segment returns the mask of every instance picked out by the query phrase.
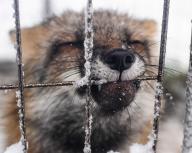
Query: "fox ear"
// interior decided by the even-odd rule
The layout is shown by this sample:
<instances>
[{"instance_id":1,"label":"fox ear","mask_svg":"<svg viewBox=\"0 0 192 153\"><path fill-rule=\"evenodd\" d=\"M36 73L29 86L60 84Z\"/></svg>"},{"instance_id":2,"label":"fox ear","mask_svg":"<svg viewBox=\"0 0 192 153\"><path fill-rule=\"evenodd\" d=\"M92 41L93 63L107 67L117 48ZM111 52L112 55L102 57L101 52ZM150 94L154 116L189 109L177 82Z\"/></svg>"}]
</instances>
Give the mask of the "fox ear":
<instances>
[{"instance_id":1,"label":"fox ear","mask_svg":"<svg viewBox=\"0 0 192 153\"><path fill-rule=\"evenodd\" d=\"M23 53L23 59L24 63L30 59L35 58L40 52L40 45L44 43L46 40L48 36L48 28L46 26L42 25L38 25L30 28L25 28L21 29L21 36L22 44L21 42ZM15 43L16 41L16 31L13 30L9 32L10 40L11 38L12 43Z\"/></svg>"}]
</instances>

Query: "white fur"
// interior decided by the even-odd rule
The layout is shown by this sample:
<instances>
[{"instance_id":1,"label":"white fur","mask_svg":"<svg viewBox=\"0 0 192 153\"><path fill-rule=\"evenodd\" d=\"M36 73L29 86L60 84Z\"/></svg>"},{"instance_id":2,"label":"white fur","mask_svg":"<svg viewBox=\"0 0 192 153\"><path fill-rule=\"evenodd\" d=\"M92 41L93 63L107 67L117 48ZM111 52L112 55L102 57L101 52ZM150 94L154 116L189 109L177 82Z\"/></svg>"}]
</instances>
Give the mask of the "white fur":
<instances>
[{"instance_id":1,"label":"white fur","mask_svg":"<svg viewBox=\"0 0 192 153\"><path fill-rule=\"evenodd\" d=\"M71 70L67 71L63 73L59 76L59 80L60 79L64 81L76 81L80 79L80 73L78 73L76 72L79 72L79 70ZM74 74L72 73L77 73L77 74L72 75L70 74Z\"/></svg>"},{"instance_id":2,"label":"white fur","mask_svg":"<svg viewBox=\"0 0 192 153\"><path fill-rule=\"evenodd\" d=\"M135 58L135 61L132 66L128 69L124 71L123 72L121 78L122 81L128 80L132 80L141 75L144 73L145 69L144 65L145 65L143 61L141 59L140 60L138 56L135 56L136 60Z\"/></svg>"},{"instance_id":3,"label":"white fur","mask_svg":"<svg viewBox=\"0 0 192 153\"><path fill-rule=\"evenodd\" d=\"M31 102L29 102L28 106L31 111L33 117L36 118L46 116L46 119L49 120L49 116L51 116L53 112L56 108L58 104L59 103L63 101L57 96L66 93L64 92L70 91L68 94L69 96L74 98L73 103L77 102L79 105L79 96L77 101L75 99L77 95L76 93L75 95L75 88L72 86L66 86L62 87L55 87L55 91L54 89L40 91L43 92L36 97L32 97L31 100L30 98ZM72 75L70 75L78 71L76 70L70 70L60 75L59 78L64 81L70 81L79 80L80 78L80 73L79 73ZM71 77L68 77L69 76ZM55 98L56 97L58 98Z\"/></svg>"},{"instance_id":4,"label":"white fur","mask_svg":"<svg viewBox=\"0 0 192 153\"><path fill-rule=\"evenodd\" d=\"M92 65L93 69L92 72L93 76L97 77L97 78L106 80L111 82L112 81L118 81L120 73L119 71L110 69L109 66L108 66L102 62L98 57L95 62ZM143 74L145 70L144 63L139 57L135 55L135 61L130 68L124 71L123 72L121 78L122 81L131 80L132 80Z\"/></svg>"},{"instance_id":5,"label":"white fur","mask_svg":"<svg viewBox=\"0 0 192 153\"><path fill-rule=\"evenodd\" d=\"M31 102L30 101L28 105L33 112L33 116L35 117L44 116L46 113L47 115L46 119L50 117L49 116L61 100L58 95L63 93L67 91L71 91L68 93L70 97L74 97L73 103L75 103L79 104L79 100L82 104L85 102L82 98L81 101L80 98L76 93L75 95L75 87L70 87L64 86L66 87L56 87L55 91L51 90L46 90L41 92L47 92L43 94L41 94L37 97L33 98ZM95 62L93 62L92 67L92 75L103 80L109 81L109 82L113 81L117 81L119 78L120 73L116 70L111 69L98 58L97 58ZM139 76L144 72L144 64L142 60L137 56L136 55L136 59L132 66L127 70L125 70L122 74L122 80L130 80L134 79ZM136 96L135 101L136 102L131 104L134 105L129 108L131 108L130 113L136 114L132 112L134 109L138 110L138 105L140 105L140 109L141 107L144 112L151 112L152 108L148 109L148 104L145 103L139 100L144 96L146 96L146 92L142 97L138 92ZM72 75L70 75L74 73L79 71L77 70L71 70L65 72L59 76L60 79L64 81L76 81L81 79L80 74L81 73L79 73ZM143 93L142 90L141 93ZM147 111L146 108L144 108L147 107Z\"/></svg>"},{"instance_id":6,"label":"white fur","mask_svg":"<svg viewBox=\"0 0 192 153\"><path fill-rule=\"evenodd\" d=\"M153 118L154 92L147 87L147 86L143 84L142 86L144 86L145 90L140 89L137 93L134 100L130 105L128 108L130 117L131 117L131 132L129 135L130 139L127 141L125 143L121 148L120 150L116 150L119 151L121 153L130 153L130 146L133 144L137 143L138 139L139 136L140 138L141 132L141 131L150 120L151 122ZM145 152L140 152L143 153Z\"/></svg>"},{"instance_id":7,"label":"white fur","mask_svg":"<svg viewBox=\"0 0 192 153\"><path fill-rule=\"evenodd\" d=\"M130 135L131 142L136 144L138 136L142 133L139 132L145 124L147 122L153 119L154 92L147 87L144 82L141 85L141 89L137 93L134 100L128 108L128 113L126 109L123 113L124 114L120 122L128 122L129 115L131 118L131 129L132 131ZM84 99L75 94L75 87L56 87L55 91L51 90L44 91L44 94L39 94L39 96L32 99L32 102L29 102L29 106L33 112L33 117L38 118L43 118L44 125L49 123L49 119L54 112L58 103L59 103L63 100L57 96L67 91L71 91L67 94L74 98L73 103L78 105L86 103ZM95 77L109 81L117 81L119 78L119 72L111 69L105 64L98 59L93 64L93 69L92 73ZM164 153L176 153L175 150L179 148L181 143L176 144L177 148L171 148L170 145L165 145L170 143L175 133L170 131L172 131L171 126L164 125L160 127L161 134L160 132L160 142L158 146L159 150ZM122 74L122 80L131 80L136 78L141 75L145 70L143 61L136 56L136 60L129 70L125 70ZM60 75L60 79L67 81L76 81L81 79L79 74L76 74L67 78L66 77L75 72L75 70L71 70ZM129 153L130 139L128 143L127 141L121 148L121 150L116 150L122 153ZM172 137L169 137L167 130L171 133ZM182 137L180 132L178 137ZM98 103L92 103L96 106ZM61 102L65 104L65 101ZM169 143L163 143L167 141ZM183 131L179 129L178 131Z\"/></svg>"},{"instance_id":8,"label":"white fur","mask_svg":"<svg viewBox=\"0 0 192 153\"><path fill-rule=\"evenodd\" d=\"M93 62L92 67L92 75L100 79L110 81L110 82L113 81L117 81L119 78L120 73L116 70L114 70L110 69L107 65L100 61L101 60L97 58L95 62Z\"/></svg>"}]
</instances>

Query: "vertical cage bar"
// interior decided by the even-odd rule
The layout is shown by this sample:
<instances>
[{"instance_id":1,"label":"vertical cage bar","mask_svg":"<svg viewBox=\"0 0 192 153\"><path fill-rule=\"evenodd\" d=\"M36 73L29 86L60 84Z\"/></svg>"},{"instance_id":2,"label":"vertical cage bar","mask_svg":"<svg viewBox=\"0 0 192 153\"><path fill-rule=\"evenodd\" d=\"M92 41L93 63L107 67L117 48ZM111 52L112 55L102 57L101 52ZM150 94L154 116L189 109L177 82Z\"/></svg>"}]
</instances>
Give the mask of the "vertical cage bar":
<instances>
[{"instance_id":1,"label":"vertical cage bar","mask_svg":"<svg viewBox=\"0 0 192 153\"><path fill-rule=\"evenodd\" d=\"M182 153L191 153L192 151L192 25L191 28L191 36L190 53L190 57L188 73L187 78L186 85L187 83L186 96L186 111L185 118L184 133L183 146ZM192 24L192 21L191 22Z\"/></svg>"},{"instance_id":2,"label":"vertical cage bar","mask_svg":"<svg viewBox=\"0 0 192 153\"><path fill-rule=\"evenodd\" d=\"M44 0L43 3L44 1L43 8L43 18L46 19L52 16L53 14L52 5L52 1L50 0Z\"/></svg>"},{"instance_id":3,"label":"vertical cage bar","mask_svg":"<svg viewBox=\"0 0 192 153\"><path fill-rule=\"evenodd\" d=\"M166 52L167 34L168 28L169 10L170 0L164 0L163 15L162 22L161 39L160 51L159 62L158 72L157 81L156 91L155 98L154 112L153 129L153 136L154 140L153 145L153 149L154 153L156 153L157 142L158 138L159 124L159 120L161 104L161 99L163 91L162 85L164 74L165 56Z\"/></svg>"},{"instance_id":4,"label":"vertical cage bar","mask_svg":"<svg viewBox=\"0 0 192 153\"><path fill-rule=\"evenodd\" d=\"M14 0L14 5L15 17L16 35L16 42L15 47L17 51L16 60L18 68L18 92L17 90L16 95L18 99L18 104L17 102L19 117L19 123L21 136L21 140L20 140L22 144L23 148L23 153L27 153L27 142L26 137L25 120L25 112L24 95L24 75L22 59L22 55L21 40L21 35L20 22L19 5L19 0Z\"/></svg>"},{"instance_id":5,"label":"vertical cage bar","mask_svg":"<svg viewBox=\"0 0 192 153\"><path fill-rule=\"evenodd\" d=\"M86 109L86 117L85 134L85 140L84 153L91 153L91 136L92 122L91 105L91 68L93 49L93 11L92 0L88 0L87 3L87 7L85 11L85 39L84 43L85 55L85 61L86 59L85 66L85 79L87 83L87 93L85 109Z\"/></svg>"}]
</instances>

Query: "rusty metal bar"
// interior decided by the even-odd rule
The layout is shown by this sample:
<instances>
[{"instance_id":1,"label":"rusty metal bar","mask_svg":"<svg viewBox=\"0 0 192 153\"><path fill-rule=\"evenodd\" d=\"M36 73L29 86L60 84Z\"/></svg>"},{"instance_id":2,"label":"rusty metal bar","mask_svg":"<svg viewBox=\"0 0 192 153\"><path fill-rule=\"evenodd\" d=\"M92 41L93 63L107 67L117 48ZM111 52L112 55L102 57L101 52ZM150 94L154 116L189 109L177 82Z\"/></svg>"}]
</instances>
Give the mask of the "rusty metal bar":
<instances>
[{"instance_id":1,"label":"rusty metal bar","mask_svg":"<svg viewBox=\"0 0 192 153\"><path fill-rule=\"evenodd\" d=\"M25 118L25 112L24 95L24 75L22 59L22 55L21 40L21 35L20 22L19 5L19 0L14 0L14 5L15 17L16 35L16 42L15 47L17 51L16 60L18 68L18 82L19 80L18 86L18 90L16 94L16 95L18 99L17 105L18 107L19 118L19 122L21 138L20 140L22 144L23 148L23 153L27 153L27 144L26 135Z\"/></svg>"},{"instance_id":2,"label":"rusty metal bar","mask_svg":"<svg viewBox=\"0 0 192 153\"><path fill-rule=\"evenodd\" d=\"M161 99L163 91L162 85L164 74L165 56L166 52L167 34L168 28L169 10L170 0L164 0L163 15L162 22L161 39L160 51L159 62L158 72L157 81L156 92L155 97L154 112L153 129L153 149L154 153L156 153L156 149L158 138L159 124L159 120L161 104Z\"/></svg>"}]
</instances>

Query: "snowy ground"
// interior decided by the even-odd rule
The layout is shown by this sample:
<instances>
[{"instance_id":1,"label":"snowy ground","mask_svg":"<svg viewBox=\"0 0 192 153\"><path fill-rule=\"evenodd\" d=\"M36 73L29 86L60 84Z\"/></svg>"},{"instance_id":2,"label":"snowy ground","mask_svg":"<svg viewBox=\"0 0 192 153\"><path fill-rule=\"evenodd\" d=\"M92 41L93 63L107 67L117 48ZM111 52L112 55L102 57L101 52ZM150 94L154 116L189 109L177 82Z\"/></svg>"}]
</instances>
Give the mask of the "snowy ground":
<instances>
[{"instance_id":1,"label":"snowy ground","mask_svg":"<svg viewBox=\"0 0 192 153\"><path fill-rule=\"evenodd\" d=\"M190 21L192 18L192 10L191 8L192 4L191 0L180 1L182 0L171 0L170 17L167 51L167 63L173 64L173 67L179 70L179 71L183 71L187 69L188 63L189 53L191 26ZM159 24L159 33L160 30L162 11L163 0L147 0L143 1L139 0L94 0L94 8L112 8L117 10L121 12L126 12L134 16L141 18L151 18L156 20ZM14 28L13 11L12 5L13 1L11 0L0 0L0 36L0 61L9 60L15 61L15 51L11 45L9 39L8 35L8 31ZM44 0L20 0L21 18L21 23L22 27L31 26L38 23L42 21L43 7L42 5ZM54 13L60 15L62 11L67 9L71 9L79 11L83 9L85 5L86 0L52 0L52 4ZM0 144L0 153L2 152L1 149L1 141Z\"/></svg>"}]
</instances>

